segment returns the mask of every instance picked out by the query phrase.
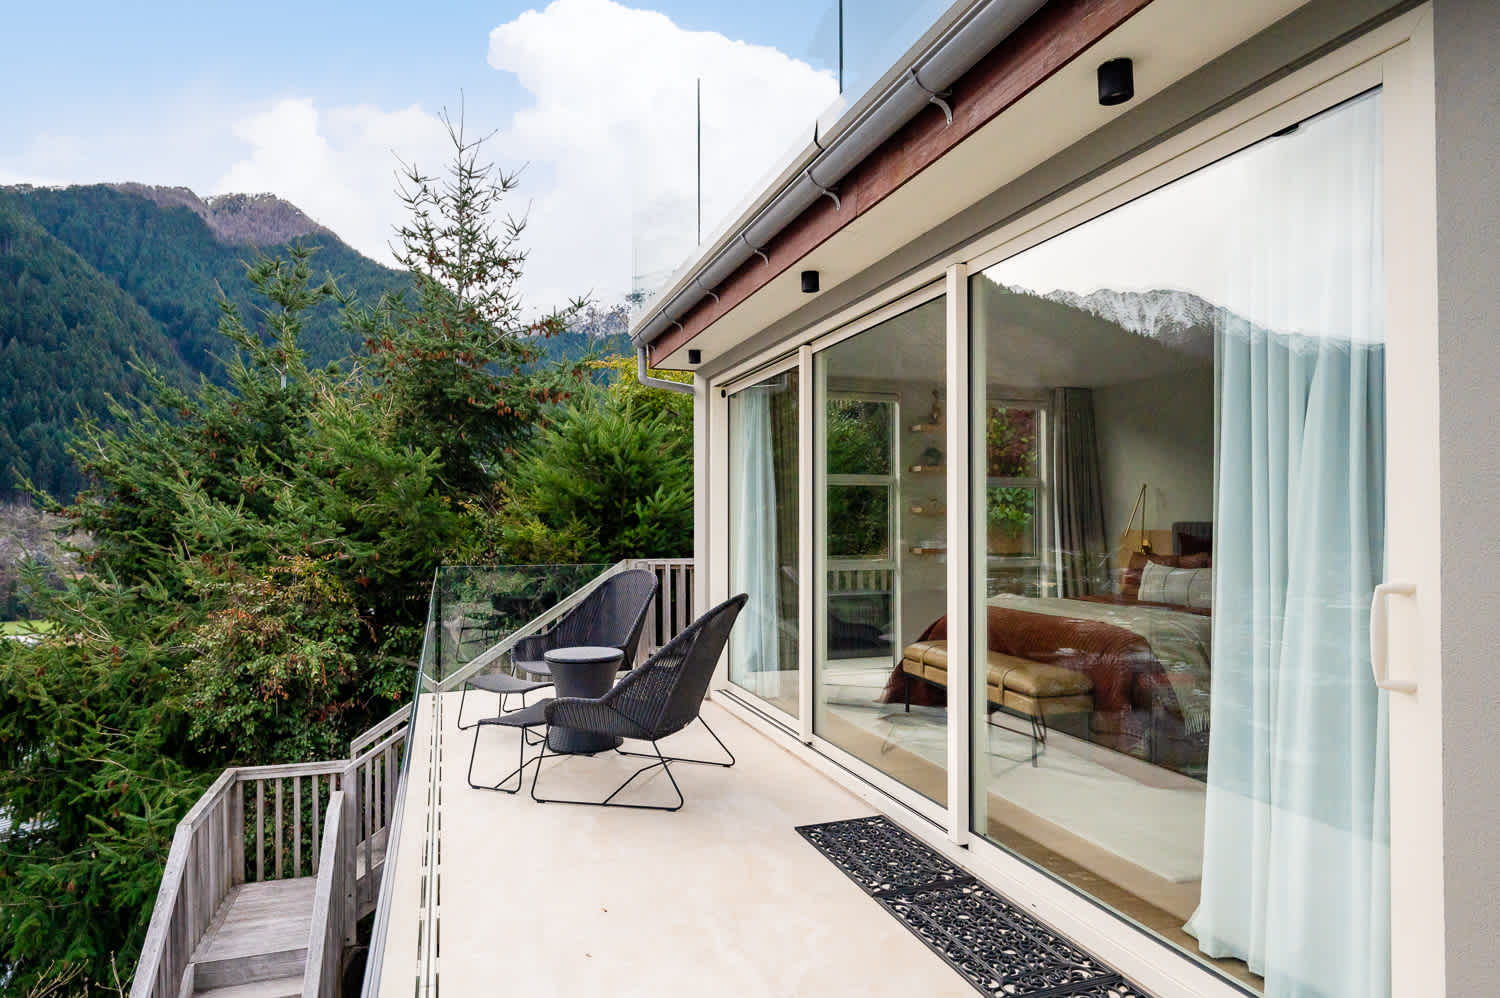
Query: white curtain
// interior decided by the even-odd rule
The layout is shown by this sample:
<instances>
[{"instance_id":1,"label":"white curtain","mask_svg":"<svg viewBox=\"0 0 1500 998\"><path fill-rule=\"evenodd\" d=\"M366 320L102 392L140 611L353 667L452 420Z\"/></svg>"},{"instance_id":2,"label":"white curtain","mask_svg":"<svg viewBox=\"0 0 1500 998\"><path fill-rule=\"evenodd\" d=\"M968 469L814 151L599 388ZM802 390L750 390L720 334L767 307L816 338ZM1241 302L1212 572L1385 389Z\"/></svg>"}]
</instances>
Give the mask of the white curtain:
<instances>
[{"instance_id":1,"label":"white curtain","mask_svg":"<svg viewBox=\"0 0 1500 998\"><path fill-rule=\"evenodd\" d=\"M1208 955L1238 957L1264 977L1267 998L1377 998L1389 994L1389 816L1385 703L1370 678L1367 607L1383 568L1385 450L1380 105L1373 93L1344 105L1256 148L1254 168L1245 170L1246 225L1226 235L1238 273L1234 314L1219 321L1216 358L1217 422L1212 713L1201 902L1187 927Z\"/></svg>"},{"instance_id":2,"label":"white curtain","mask_svg":"<svg viewBox=\"0 0 1500 998\"><path fill-rule=\"evenodd\" d=\"M731 634L730 677L738 685L763 697L779 696L777 511L772 424L771 387L754 386L733 396L730 416L731 460L730 527L731 535L731 591L747 593L749 598Z\"/></svg>"}]
</instances>

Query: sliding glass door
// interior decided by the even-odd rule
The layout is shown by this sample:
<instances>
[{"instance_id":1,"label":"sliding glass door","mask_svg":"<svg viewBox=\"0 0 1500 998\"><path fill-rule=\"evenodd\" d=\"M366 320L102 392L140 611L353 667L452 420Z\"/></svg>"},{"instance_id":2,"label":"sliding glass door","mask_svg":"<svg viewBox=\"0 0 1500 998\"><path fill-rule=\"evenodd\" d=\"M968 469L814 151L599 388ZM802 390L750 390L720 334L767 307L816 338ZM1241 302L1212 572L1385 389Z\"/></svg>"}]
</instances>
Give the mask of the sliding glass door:
<instances>
[{"instance_id":1,"label":"sliding glass door","mask_svg":"<svg viewBox=\"0 0 1500 998\"><path fill-rule=\"evenodd\" d=\"M974 487L971 706L972 829L1267 995L1371 997L1389 993L1389 870L1385 703L1370 678L1369 604L1385 560L1385 356L1380 95L1372 91L975 274L969 283L974 427L988 468Z\"/></svg>"},{"instance_id":2,"label":"sliding glass door","mask_svg":"<svg viewBox=\"0 0 1500 998\"><path fill-rule=\"evenodd\" d=\"M1007 228L1016 248L945 266L946 285L851 309L847 326L801 333L797 355L723 383L729 397L712 399L713 441L728 440L727 515L709 547L729 563L717 582L752 598L730 645L729 681L785 715L801 740L971 849L980 875L1003 870L1069 915L1106 908L1248 991L1290 998L1380 998L1391 993L1391 736L1413 730L1410 697L1391 704L1372 680L1369 605L1388 564L1405 579L1434 501L1414 502L1409 467L1421 465L1426 401L1416 397L1411 322L1421 291L1386 282L1384 251L1421 227L1386 210L1384 160L1401 155L1385 137L1381 76L1352 71L1260 116L1244 118L1095 192L1082 191ZM1412 608L1392 603L1392 643L1412 673ZM1386 307L1397 329L1387 371ZM1396 807L1397 840L1414 811Z\"/></svg>"},{"instance_id":3,"label":"sliding glass door","mask_svg":"<svg viewBox=\"0 0 1500 998\"><path fill-rule=\"evenodd\" d=\"M730 472L729 523L731 592L748 594L749 599L730 637L729 678L733 683L791 715L798 714L799 525L798 510L798 372L794 367L738 391L728 399Z\"/></svg>"},{"instance_id":4,"label":"sliding glass door","mask_svg":"<svg viewBox=\"0 0 1500 998\"><path fill-rule=\"evenodd\" d=\"M945 376L945 299L936 297L815 352L814 493L816 505L812 536L817 559L814 601L814 734L940 805L947 799L946 617Z\"/></svg>"}]
</instances>

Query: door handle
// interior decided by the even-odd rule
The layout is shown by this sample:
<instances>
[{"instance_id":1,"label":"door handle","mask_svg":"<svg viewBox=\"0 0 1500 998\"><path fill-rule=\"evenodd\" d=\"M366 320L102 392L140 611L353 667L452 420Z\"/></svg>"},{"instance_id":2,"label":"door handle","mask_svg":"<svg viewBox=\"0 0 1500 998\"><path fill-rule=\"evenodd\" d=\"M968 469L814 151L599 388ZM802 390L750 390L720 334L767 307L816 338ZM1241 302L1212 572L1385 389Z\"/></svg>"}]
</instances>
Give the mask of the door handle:
<instances>
[{"instance_id":1,"label":"door handle","mask_svg":"<svg viewBox=\"0 0 1500 998\"><path fill-rule=\"evenodd\" d=\"M1369 635L1372 673L1377 686L1388 691L1412 694L1417 691L1417 683L1412 680L1394 680L1389 678L1388 647L1388 624L1387 615L1388 597L1393 595L1414 596L1416 592L1416 584L1404 581L1391 581L1377 584L1372 597L1369 625Z\"/></svg>"}]
</instances>

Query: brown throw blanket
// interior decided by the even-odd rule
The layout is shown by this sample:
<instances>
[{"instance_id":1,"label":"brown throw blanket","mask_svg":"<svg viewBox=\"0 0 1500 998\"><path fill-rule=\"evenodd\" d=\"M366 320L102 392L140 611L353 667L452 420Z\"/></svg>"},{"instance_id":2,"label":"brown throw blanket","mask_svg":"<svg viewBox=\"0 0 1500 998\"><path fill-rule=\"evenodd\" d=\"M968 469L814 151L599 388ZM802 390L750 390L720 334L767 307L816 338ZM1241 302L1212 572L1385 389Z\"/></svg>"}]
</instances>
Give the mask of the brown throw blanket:
<instances>
[{"instance_id":1,"label":"brown throw blanket","mask_svg":"<svg viewBox=\"0 0 1500 998\"><path fill-rule=\"evenodd\" d=\"M988 649L1086 673L1094 684L1095 718L1114 731L1120 717L1130 710L1137 694L1137 677L1163 672L1144 637L1110 623L1054 616L1000 607L989 607L987 619ZM912 702L939 706L945 703L944 691L927 683L912 684ZM881 695L880 702L898 702L904 698L904 675L899 663ZM917 640L947 640L946 615L928 627Z\"/></svg>"}]
</instances>

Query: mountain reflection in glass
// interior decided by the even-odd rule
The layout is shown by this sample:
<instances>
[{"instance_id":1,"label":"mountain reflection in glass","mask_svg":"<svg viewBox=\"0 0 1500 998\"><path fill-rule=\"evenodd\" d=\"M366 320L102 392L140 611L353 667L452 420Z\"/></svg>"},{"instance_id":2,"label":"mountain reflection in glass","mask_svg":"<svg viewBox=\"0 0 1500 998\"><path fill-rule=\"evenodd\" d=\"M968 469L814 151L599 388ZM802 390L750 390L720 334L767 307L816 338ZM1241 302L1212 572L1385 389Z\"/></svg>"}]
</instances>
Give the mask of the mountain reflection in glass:
<instances>
[{"instance_id":1,"label":"mountain reflection in glass","mask_svg":"<svg viewBox=\"0 0 1500 998\"><path fill-rule=\"evenodd\" d=\"M1274 996L1377 996L1389 993L1388 854L1384 708L1370 679L1366 616L1384 561L1385 420L1380 96L1372 91L1029 249L970 278L974 412L986 481L975 484L972 691L973 829L1064 879L1246 985ZM1036 413L1035 469L1016 465L1016 413ZM1002 523L1034 540L1033 552L996 543Z\"/></svg>"}]
</instances>

